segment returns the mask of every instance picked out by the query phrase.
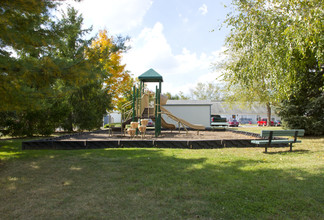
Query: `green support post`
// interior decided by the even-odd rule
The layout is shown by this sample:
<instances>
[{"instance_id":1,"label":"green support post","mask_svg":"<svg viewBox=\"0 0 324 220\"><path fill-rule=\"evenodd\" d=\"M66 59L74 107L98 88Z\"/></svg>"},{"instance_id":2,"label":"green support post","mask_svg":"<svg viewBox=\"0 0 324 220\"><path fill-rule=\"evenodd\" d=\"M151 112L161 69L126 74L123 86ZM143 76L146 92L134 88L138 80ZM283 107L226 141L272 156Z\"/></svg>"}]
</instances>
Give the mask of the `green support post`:
<instances>
[{"instance_id":1,"label":"green support post","mask_svg":"<svg viewBox=\"0 0 324 220\"><path fill-rule=\"evenodd\" d=\"M158 137L161 133L161 117L160 100L160 89L157 88L157 85L156 88L156 98L155 96L156 101L155 116L155 137Z\"/></svg>"},{"instance_id":2,"label":"green support post","mask_svg":"<svg viewBox=\"0 0 324 220\"><path fill-rule=\"evenodd\" d=\"M162 83L163 82L159 81L159 91L161 95L162 86Z\"/></svg>"},{"instance_id":3,"label":"green support post","mask_svg":"<svg viewBox=\"0 0 324 220\"><path fill-rule=\"evenodd\" d=\"M158 131L159 136L161 133L161 107L160 109L161 101L161 97L160 99L161 95L161 90L159 87L158 92L158 105L159 103L158 108L158 126L159 124Z\"/></svg>"},{"instance_id":4,"label":"green support post","mask_svg":"<svg viewBox=\"0 0 324 220\"><path fill-rule=\"evenodd\" d=\"M136 118L137 118L139 113L138 108L139 101L138 100L138 88L136 88Z\"/></svg>"},{"instance_id":5,"label":"green support post","mask_svg":"<svg viewBox=\"0 0 324 220\"><path fill-rule=\"evenodd\" d=\"M159 129L159 136L161 133L161 125L162 127L161 122L161 116L162 118L161 109L161 96L162 86L162 82L163 81L159 80L158 99L159 106L158 107L158 113Z\"/></svg>"},{"instance_id":6,"label":"green support post","mask_svg":"<svg viewBox=\"0 0 324 220\"><path fill-rule=\"evenodd\" d=\"M142 116L140 116L141 112L141 102L140 91L137 87L136 95L138 96L136 96L137 100L137 114L136 117L138 122L138 118ZM137 136L139 132L138 127L136 129L136 136Z\"/></svg>"},{"instance_id":7,"label":"green support post","mask_svg":"<svg viewBox=\"0 0 324 220\"><path fill-rule=\"evenodd\" d=\"M155 101L155 109L154 107L155 111L154 113L155 115L155 137L158 137L158 120L157 122L158 114L158 97L157 99L158 95L157 97L158 93L158 89L156 85Z\"/></svg>"},{"instance_id":8,"label":"green support post","mask_svg":"<svg viewBox=\"0 0 324 220\"><path fill-rule=\"evenodd\" d=\"M135 99L136 101L135 92L135 86L133 86L133 98L132 109L133 107L132 121L135 121L135 117L136 113L135 108Z\"/></svg>"},{"instance_id":9,"label":"green support post","mask_svg":"<svg viewBox=\"0 0 324 220\"><path fill-rule=\"evenodd\" d=\"M140 110L139 108L140 114L140 118L142 118L142 94L144 94L142 91L142 82L140 82L139 95L139 100L140 106L139 104L140 108L139 106Z\"/></svg>"}]
</instances>

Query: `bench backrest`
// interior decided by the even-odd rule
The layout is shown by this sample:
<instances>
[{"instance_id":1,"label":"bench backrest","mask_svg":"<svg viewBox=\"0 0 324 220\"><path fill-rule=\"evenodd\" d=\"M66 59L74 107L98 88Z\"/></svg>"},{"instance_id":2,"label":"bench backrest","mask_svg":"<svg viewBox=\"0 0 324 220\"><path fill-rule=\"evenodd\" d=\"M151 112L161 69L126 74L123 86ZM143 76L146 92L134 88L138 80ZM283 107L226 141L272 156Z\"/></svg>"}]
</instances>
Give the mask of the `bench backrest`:
<instances>
[{"instance_id":1,"label":"bench backrest","mask_svg":"<svg viewBox=\"0 0 324 220\"><path fill-rule=\"evenodd\" d=\"M276 136L295 136L296 130L297 132L297 136L304 136L305 130L303 129L296 129L292 130L262 130L261 133L261 137L268 137L270 136L270 132L272 131L272 135L273 137Z\"/></svg>"}]
</instances>

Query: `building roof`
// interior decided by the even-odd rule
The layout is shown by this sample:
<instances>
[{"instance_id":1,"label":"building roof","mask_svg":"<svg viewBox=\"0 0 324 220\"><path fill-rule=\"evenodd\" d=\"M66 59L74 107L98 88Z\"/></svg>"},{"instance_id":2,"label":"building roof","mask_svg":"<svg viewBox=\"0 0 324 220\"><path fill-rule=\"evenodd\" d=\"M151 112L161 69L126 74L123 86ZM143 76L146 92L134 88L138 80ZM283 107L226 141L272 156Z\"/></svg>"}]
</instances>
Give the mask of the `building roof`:
<instances>
[{"instance_id":1,"label":"building roof","mask_svg":"<svg viewBox=\"0 0 324 220\"><path fill-rule=\"evenodd\" d=\"M145 82L163 82L163 77L153 69L152 68L142 74L138 77L139 80Z\"/></svg>"},{"instance_id":2,"label":"building roof","mask_svg":"<svg viewBox=\"0 0 324 220\"><path fill-rule=\"evenodd\" d=\"M167 100L167 105L190 105L202 105L211 104L211 114L214 115L236 114L242 115L257 114L255 115L262 114L267 114L267 110L265 104L264 106L258 103L253 103L251 106L238 103L234 104L229 104L225 102L218 101L202 100Z\"/></svg>"},{"instance_id":3,"label":"building roof","mask_svg":"<svg viewBox=\"0 0 324 220\"><path fill-rule=\"evenodd\" d=\"M210 101L196 100L168 100L166 104L168 106L209 106L213 105Z\"/></svg>"}]
</instances>

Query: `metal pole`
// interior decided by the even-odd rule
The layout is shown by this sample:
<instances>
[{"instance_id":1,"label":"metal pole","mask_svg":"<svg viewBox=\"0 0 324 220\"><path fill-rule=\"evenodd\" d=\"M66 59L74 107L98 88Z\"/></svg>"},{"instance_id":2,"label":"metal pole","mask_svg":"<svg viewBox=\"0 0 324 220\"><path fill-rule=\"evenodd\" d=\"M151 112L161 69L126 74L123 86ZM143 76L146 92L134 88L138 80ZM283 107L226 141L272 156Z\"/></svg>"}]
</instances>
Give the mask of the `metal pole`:
<instances>
[{"instance_id":1,"label":"metal pole","mask_svg":"<svg viewBox=\"0 0 324 220\"><path fill-rule=\"evenodd\" d=\"M155 113L155 137L158 137L158 129L157 131L158 127L158 122L157 117L158 119L158 112L157 114L158 110L158 106L157 108L158 104L158 97L157 99L158 95L158 89L156 85L155 101L155 107L154 105Z\"/></svg>"},{"instance_id":2,"label":"metal pole","mask_svg":"<svg viewBox=\"0 0 324 220\"><path fill-rule=\"evenodd\" d=\"M139 103L140 105L139 101L140 102L139 94L139 90L137 87L136 92L136 117L139 117L140 112L139 107Z\"/></svg>"},{"instance_id":3,"label":"metal pole","mask_svg":"<svg viewBox=\"0 0 324 220\"><path fill-rule=\"evenodd\" d=\"M135 94L136 96L135 91L135 86L133 86L133 98L132 109L133 107L132 121L135 121L135 113L136 115L135 106L135 101L136 99Z\"/></svg>"},{"instance_id":4,"label":"metal pole","mask_svg":"<svg viewBox=\"0 0 324 220\"><path fill-rule=\"evenodd\" d=\"M157 94L158 94L157 97L157 101L158 99L157 104L157 108L158 106L157 111L158 111L157 114L158 129L157 132L158 130L158 135L162 134L161 133L161 113L160 104L161 102L160 97L161 93L160 95L160 89L156 90L158 91Z\"/></svg>"}]
</instances>

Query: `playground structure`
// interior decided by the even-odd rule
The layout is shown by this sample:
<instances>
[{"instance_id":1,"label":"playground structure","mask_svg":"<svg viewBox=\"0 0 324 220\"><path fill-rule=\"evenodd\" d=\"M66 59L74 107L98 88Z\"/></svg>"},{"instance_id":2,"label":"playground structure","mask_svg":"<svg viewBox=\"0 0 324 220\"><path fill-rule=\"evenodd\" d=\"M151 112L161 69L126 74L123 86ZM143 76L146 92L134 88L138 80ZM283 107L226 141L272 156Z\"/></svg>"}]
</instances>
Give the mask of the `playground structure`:
<instances>
[{"instance_id":1,"label":"playground structure","mask_svg":"<svg viewBox=\"0 0 324 220\"><path fill-rule=\"evenodd\" d=\"M171 131L176 129L175 125L167 123L163 118L162 115L163 114L167 116L173 120L178 123L178 128L183 127L186 132L188 132L187 127L191 128L198 131L205 130L205 127L201 125L197 125L193 124L174 115L169 111L162 106L167 103L167 98L161 94L163 80L162 76L152 69L150 69L138 77L140 81L139 88L133 87L133 100L127 103L122 106L122 123L121 130L125 133L127 128L128 133L132 138L140 132L143 138L145 136L146 126L149 119L152 119L155 123L155 137L158 137L161 133L161 128L169 129ZM149 91L145 91L145 84L150 82L159 83L157 84L155 94L151 94Z\"/></svg>"}]
</instances>

